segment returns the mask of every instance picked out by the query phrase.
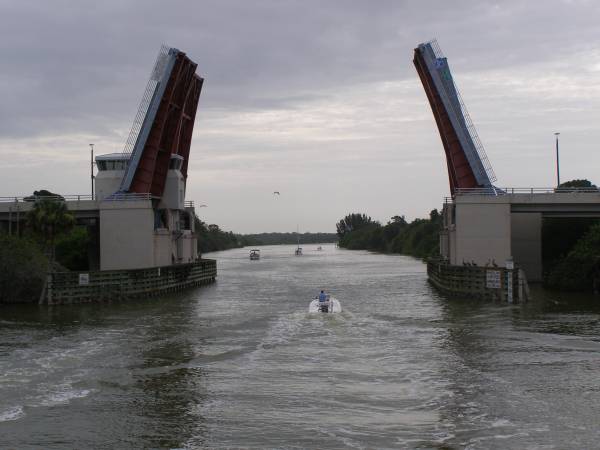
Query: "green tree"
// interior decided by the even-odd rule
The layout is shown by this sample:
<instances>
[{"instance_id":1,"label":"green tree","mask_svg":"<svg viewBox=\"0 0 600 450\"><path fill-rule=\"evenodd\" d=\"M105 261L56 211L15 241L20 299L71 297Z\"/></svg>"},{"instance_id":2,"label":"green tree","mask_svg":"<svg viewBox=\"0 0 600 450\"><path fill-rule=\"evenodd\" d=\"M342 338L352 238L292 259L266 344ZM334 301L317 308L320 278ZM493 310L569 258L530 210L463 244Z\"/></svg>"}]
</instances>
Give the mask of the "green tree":
<instances>
[{"instance_id":1,"label":"green tree","mask_svg":"<svg viewBox=\"0 0 600 450\"><path fill-rule=\"evenodd\" d=\"M364 227L373 225L379 223L375 221L370 217L365 214L355 213L351 213L345 217L336 224L337 235L341 238L348 233L352 232Z\"/></svg>"},{"instance_id":2,"label":"green tree","mask_svg":"<svg viewBox=\"0 0 600 450\"><path fill-rule=\"evenodd\" d=\"M585 179L575 179L560 184L559 187L570 188L596 188L596 185L592 184L589 180Z\"/></svg>"},{"instance_id":3,"label":"green tree","mask_svg":"<svg viewBox=\"0 0 600 450\"><path fill-rule=\"evenodd\" d=\"M351 249L364 249L382 252L398 253L423 258L432 257L439 254L439 233L442 222L442 215L435 209L430 212L428 219L416 219L409 224L402 215L393 216L389 222L383 227L377 222L373 221L365 215L349 215L338 223L338 231L344 231L339 241L340 247ZM362 224L348 232L348 223L357 218L352 216L363 216L369 220L360 221L363 217L358 219Z\"/></svg>"},{"instance_id":4,"label":"green tree","mask_svg":"<svg viewBox=\"0 0 600 450\"><path fill-rule=\"evenodd\" d=\"M24 198L24 201L32 202L44 199L57 200L64 201L66 199L60 195L44 189L39 190L35 190L32 195Z\"/></svg>"},{"instance_id":5,"label":"green tree","mask_svg":"<svg viewBox=\"0 0 600 450\"><path fill-rule=\"evenodd\" d=\"M44 250L49 257L52 264L55 259L55 246L56 240L59 236L63 235L72 229L75 223L74 216L69 213L65 202L59 200L43 199L35 202L34 206L27 214L26 221L28 226L36 237L41 241Z\"/></svg>"},{"instance_id":6,"label":"green tree","mask_svg":"<svg viewBox=\"0 0 600 450\"><path fill-rule=\"evenodd\" d=\"M395 224L406 225L407 223L407 222L404 215L398 215L391 217L390 223L389 221L388 224Z\"/></svg>"},{"instance_id":7,"label":"green tree","mask_svg":"<svg viewBox=\"0 0 600 450\"><path fill-rule=\"evenodd\" d=\"M198 250L202 255L202 253L229 249L243 246L243 240L239 235L221 230L217 224L210 224L208 225L197 217L195 217L195 231L198 241Z\"/></svg>"},{"instance_id":8,"label":"green tree","mask_svg":"<svg viewBox=\"0 0 600 450\"><path fill-rule=\"evenodd\" d=\"M547 286L555 289L571 291L579 291L590 290L593 288L598 289L598 284L600 281L600 224L594 224L575 245L565 258L558 263L546 276L545 283Z\"/></svg>"},{"instance_id":9,"label":"green tree","mask_svg":"<svg viewBox=\"0 0 600 450\"><path fill-rule=\"evenodd\" d=\"M84 271L89 270L88 248L90 241L90 237L86 227L81 226L73 228L69 233L57 238L56 245L56 262L70 270L77 271Z\"/></svg>"},{"instance_id":10,"label":"green tree","mask_svg":"<svg viewBox=\"0 0 600 450\"><path fill-rule=\"evenodd\" d=\"M266 233L252 234L239 236L240 240L244 243L244 246L277 245L284 244L296 244L298 239L298 233L269 232L271 233ZM338 241L338 235L335 233L316 233L306 232L300 234L300 240L301 244L327 243L336 242Z\"/></svg>"},{"instance_id":11,"label":"green tree","mask_svg":"<svg viewBox=\"0 0 600 450\"><path fill-rule=\"evenodd\" d=\"M10 236L0 233L0 303L29 302L37 302L44 284L48 262L46 257L35 243L27 239Z\"/></svg>"}]
</instances>

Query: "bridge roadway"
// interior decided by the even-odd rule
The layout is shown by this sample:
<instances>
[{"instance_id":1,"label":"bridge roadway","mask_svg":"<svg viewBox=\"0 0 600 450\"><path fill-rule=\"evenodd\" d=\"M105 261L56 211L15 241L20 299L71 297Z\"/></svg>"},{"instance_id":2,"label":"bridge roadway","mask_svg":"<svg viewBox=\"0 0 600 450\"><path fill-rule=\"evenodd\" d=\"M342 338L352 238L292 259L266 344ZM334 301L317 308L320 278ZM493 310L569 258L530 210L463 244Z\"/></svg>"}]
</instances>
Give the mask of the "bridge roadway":
<instances>
[{"instance_id":1,"label":"bridge roadway","mask_svg":"<svg viewBox=\"0 0 600 450\"><path fill-rule=\"evenodd\" d=\"M510 211L516 213L540 213L547 217L600 217L600 190L593 188L577 188L573 189L565 188L558 189L530 188L509 188L498 191L498 195L490 195L488 191L481 189L458 189L454 200L463 203L479 203L483 202L487 204L510 204Z\"/></svg>"},{"instance_id":2,"label":"bridge roadway","mask_svg":"<svg viewBox=\"0 0 600 450\"><path fill-rule=\"evenodd\" d=\"M111 200L104 199L103 201L93 199L91 195L72 195L56 197L36 197L39 199L64 200L70 213L74 216L78 224L87 225L92 225L97 224L100 217L100 211L106 209L121 208L135 205L139 207L141 202L146 202L144 206L151 207L151 197L147 194L123 194ZM15 232L22 228L26 215L33 207L35 203L35 198L32 196L28 197L0 197L0 230L8 232Z\"/></svg>"}]
</instances>

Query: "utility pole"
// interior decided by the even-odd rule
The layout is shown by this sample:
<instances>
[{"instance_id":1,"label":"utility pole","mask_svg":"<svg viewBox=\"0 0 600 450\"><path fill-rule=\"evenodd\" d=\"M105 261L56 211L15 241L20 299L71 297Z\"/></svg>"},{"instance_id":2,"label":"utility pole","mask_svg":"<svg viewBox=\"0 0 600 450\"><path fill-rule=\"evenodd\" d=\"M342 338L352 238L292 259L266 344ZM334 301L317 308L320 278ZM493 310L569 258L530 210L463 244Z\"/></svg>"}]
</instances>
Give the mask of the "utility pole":
<instances>
[{"instance_id":1,"label":"utility pole","mask_svg":"<svg viewBox=\"0 0 600 450\"><path fill-rule=\"evenodd\" d=\"M558 136L561 134L559 132L555 132L556 140L556 162L557 182L557 187L561 186L560 185L560 178L559 159L559 140Z\"/></svg>"},{"instance_id":2,"label":"utility pole","mask_svg":"<svg viewBox=\"0 0 600 450\"><path fill-rule=\"evenodd\" d=\"M94 200L94 144L89 144L89 145L91 149L91 192L92 200Z\"/></svg>"}]
</instances>

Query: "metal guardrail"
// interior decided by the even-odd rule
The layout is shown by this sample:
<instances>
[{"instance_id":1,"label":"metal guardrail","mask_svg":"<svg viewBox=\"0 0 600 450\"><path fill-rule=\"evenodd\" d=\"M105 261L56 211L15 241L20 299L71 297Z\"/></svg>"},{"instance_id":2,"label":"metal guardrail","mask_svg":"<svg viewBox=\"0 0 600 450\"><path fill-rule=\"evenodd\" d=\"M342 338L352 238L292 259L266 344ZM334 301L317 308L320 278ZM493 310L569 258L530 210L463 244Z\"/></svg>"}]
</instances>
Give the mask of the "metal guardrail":
<instances>
[{"instance_id":1,"label":"metal guardrail","mask_svg":"<svg viewBox=\"0 0 600 450\"><path fill-rule=\"evenodd\" d=\"M450 100L449 104L457 118L463 117L464 122L464 127L473 145L475 151L481 163L483 169L490 183L493 183L497 179L479 136L457 86L450 73L448 81L442 77L442 83L451 83L458 103L458 109L454 103ZM435 57L439 59L446 59L436 39L429 42ZM479 173L480 171L478 167L472 167L473 171ZM447 86L443 86L445 87L447 91ZM452 92L446 92L449 94Z\"/></svg>"},{"instance_id":2,"label":"metal guardrail","mask_svg":"<svg viewBox=\"0 0 600 450\"><path fill-rule=\"evenodd\" d=\"M600 189L593 187L576 187L542 188L531 187L527 188L457 188L455 191L455 195L480 195L495 196L519 194L543 194L566 193L600 193Z\"/></svg>"},{"instance_id":3,"label":"metal guardrail","mask_svg":"<svg viewBox=\"0 0 600 450\"><path fill-rule=\"evenodd\" d=\"M11 197L0 197L0 203L11 203L26 202L30 203L41 200L60 201L89 201L94 200L91 195L87 194L88 195L68 195L60 196L62 195L50 196L39 196L33 195L22 197L17 196Z\"/></svg>"},{"instance_id":4,"label":"metal guardrail","mask_svg":"<svg viewBox=\"0 0 600 450\"><path fill-rule=\"evenodd\" d=\"M18 196L4 197L0 197L0 203L17 203L21 202L28 203L32 203L43 200L58 201L98 201L97 197L87 194L85 195L66 195L44 196L39 196L33 195L22 197ZM103 199L103 201L134 201L151 200L152 197L150 193L119 193Z\"/></svg>"},{"instance_id":5,"label":"metal guardrail","mask_svg":"<svg viewBox=\"0 0 600 450\"><path fill-rule=\"evenodd\" d=\"M527 194L531 195L540 194L560 194L569 193L600 194L600 189L591 187L557 188L535 188L531 187L532 188L459 188L455 189L455 196L469 195L488 196L522 195ZM455 197L444 197L444 203L449 204L453 203Z\"/></svg>"},{"instance_id":6,"label":"metal guardrail","mask_svg":"<svg viewBox=\"0 0 600 450\"><path fill-rule=\"evenodd\" d=\"M139 201L150 200L154 197L149 193L114 193L109 196L104 198L103 201Z\"/></svg>"},{"instance_id":7,"label":"metal guardrail","mask_svg":"<svg viewBox=\"0 0 600 450\"><path fill-rule=\"evenodd\" d=\"M158 54L149 79L140 103L132 126L122 153L131 156L146 116L157 86L162 81L165 62L168 55L169 47L162 45Z\"/></svg>"},{"instance_id":8,"label":"metal guardrail","mask_svg":"<svg viewBox=\"0 0 600 450\"><path fill-rule=\"evenodd\" d=\"M194 206L194 201L184 201L184 207L187 208L193 208Z\"/></svg>"}]
</instances>

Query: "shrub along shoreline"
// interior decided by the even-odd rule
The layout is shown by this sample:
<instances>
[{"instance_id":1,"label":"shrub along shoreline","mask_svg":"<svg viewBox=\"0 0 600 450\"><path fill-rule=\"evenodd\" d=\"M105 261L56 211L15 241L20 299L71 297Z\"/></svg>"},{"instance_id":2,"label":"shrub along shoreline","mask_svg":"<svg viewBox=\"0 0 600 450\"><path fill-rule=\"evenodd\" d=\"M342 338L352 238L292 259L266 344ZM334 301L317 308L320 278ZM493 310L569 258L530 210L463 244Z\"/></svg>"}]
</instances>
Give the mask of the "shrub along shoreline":
<instances>
[{"instance_id":1,"label":"shrub along shoreline","mask_svg":"<svg viewBox=\"0 0 600 450\"><path fill-rule=\"evenodd\" d=\"M365 214L355 213L349 214L336 224L340 247L352 250L369 250L384 253L402 254L420 258L436 257L439 253L439 232L441 228L442 218L439 210L435 209L431 211L428 219L416 219L409 223L404 216L394 216L386 225L382 225Z\"/></svg>"}]
</instances>

